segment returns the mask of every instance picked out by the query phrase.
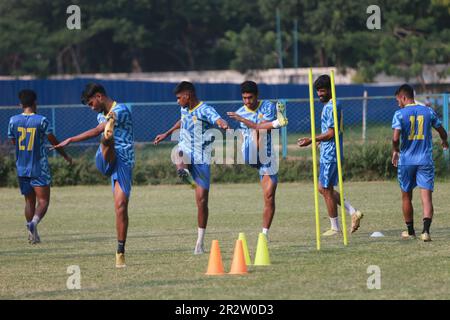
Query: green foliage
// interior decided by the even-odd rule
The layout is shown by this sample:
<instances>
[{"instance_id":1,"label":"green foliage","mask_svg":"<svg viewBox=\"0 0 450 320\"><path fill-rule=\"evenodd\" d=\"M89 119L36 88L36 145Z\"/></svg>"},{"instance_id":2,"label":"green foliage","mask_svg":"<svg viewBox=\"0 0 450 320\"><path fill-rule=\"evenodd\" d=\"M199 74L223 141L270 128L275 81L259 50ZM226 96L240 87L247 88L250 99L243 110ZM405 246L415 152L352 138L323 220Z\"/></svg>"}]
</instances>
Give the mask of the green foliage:
<instances>
[{"instance_id":1,"label":"green foliage","mask_svg":"<svg viewBox=\"0 0 450 320\"><path fill-rule=\"evenodd\" d=\"M229 51L230 54L234 54L234 59L231 60L230 65L231 69L236 69L242 72L246 72L247 70L263 68L272 68L276 66L277 62L277 56L273 45L276 36L274 32L269 32L263 35L258 29L247 24L241 32L237 33L233 31L226 32L225 37L220 43L220 47L225 51Z\"/></svg>"},{"instance_id":2,"label":"green foliage","mask_svg":"<svg viewBox=\"0 0 450 320\"><path fill-rule=\"evenodd\" d=\"M172 1L154 0L125 1L115 0L95 2L87 0L29 0L25 1L3 0L0 4L0 74L14 75L31 74L45 76L50 74L111 72L230 69L244 70L277 67L275 13L278 8L281 14L282 44L282 54L285 67L293 67L293 21L298 20L300 66L336 66L342 69L349 67L358 69L357 82L369 82L380 72L404 77L408 79L416 78L423 82L422 72L425 64L446 64L450 59L450 12L448 0L418 0L378 1L382 15L381 30L368 30L366 26L368 1L346 0L301 1L295 0L263 0L242 2L237 0L176 0ZM81 30L67 30L66 25L66 8L73 3L81 7Z\"/></svg>"}]
</instances>

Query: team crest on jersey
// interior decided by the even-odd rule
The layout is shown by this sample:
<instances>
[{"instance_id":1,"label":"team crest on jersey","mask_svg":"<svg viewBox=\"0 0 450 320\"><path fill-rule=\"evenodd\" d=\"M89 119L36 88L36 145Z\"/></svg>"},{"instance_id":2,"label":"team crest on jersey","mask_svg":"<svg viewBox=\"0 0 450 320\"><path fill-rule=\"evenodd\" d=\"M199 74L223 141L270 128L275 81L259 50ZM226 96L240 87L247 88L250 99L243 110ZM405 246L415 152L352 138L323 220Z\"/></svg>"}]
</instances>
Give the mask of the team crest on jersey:
<instances>
[{"instance_id":1,"label":"team crest on jersey","mask_svg":"<svg viewBox=\"0 0 450 320\"><path fill-rule=\"evenodd\" d=\"M192 120L195 124L197 120L197 118L198 117L194 116L193 115Z\"/></svg>"},{"instance_id":2,"label":"team crest on jersey","mask_svg":"<svg viewBox=\"0 0 450 320\"><path fill-rule=\"evenodd\" d=\"M259 114L258 117L259 119L263 118L263 114Z\"/></svg>"}]
</instances>

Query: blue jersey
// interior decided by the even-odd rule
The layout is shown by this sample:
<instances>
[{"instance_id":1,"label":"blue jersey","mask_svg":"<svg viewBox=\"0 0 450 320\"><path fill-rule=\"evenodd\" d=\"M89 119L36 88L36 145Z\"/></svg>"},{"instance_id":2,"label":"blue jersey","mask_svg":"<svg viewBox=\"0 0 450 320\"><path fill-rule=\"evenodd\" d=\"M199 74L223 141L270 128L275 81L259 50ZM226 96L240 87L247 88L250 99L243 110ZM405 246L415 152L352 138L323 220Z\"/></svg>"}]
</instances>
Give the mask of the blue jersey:
<instances>
[{"instance_id":1,"label":"blue jersey","mask_svg":"<svg viewBox=\"0 0 450 320\"><path fill-rule=\"evenodd\" d=\"M189 157L192 164L210 164L211 156L211 145L214 139L211 134L207 134L207 130L211 128L221 117L213 107L208 105L201 101L197 106L190 110L186 107L181 109L181 127L178 147L185 155Z\"/></svg>"},{"instance_id":2,"label":"blue jersey","mask_svg":"<svg viewBox=\"0 0 450 320\"><path fill-rule=\"evenodd\" d=\"M337 162L336 149L335 136L333 138L327 141L322 141L320 144L320 163L330 163ZM335 128L333 114L333 104L331 99L323 108L321 116L321 132L322 134L327 132L329 128ZM341 105L339 101L336 102L338 123L339 123L339 135L341 158L341 162L343 159L343 113Z\"/></svg>"},{"instance_id":3,"label":"blue jersey","mask_svg":"<svg viewBox=\"0 0 450 320\"><path fill-rule=\"evenodd\" d=\"M114 103L111 110L115 113L116 119L114 129L114 144L116 155L120 159L122 163L130 167L134 166L135 159L134 150L134 138L132 118L131 111L127 105L123 104L118 104ZM99 113L97 117L98 122L101 123L106 121L105 115L103 113Z\"/></svg>"},{"instance_id":4,"label":"blue jersey","mask_svg":"<svg viewBox=\"0 0 450 320\"><path fill-rule=\"evenodd\" d=\"M276 108L275 104L267 100L261 100L255 110L251 110L245 105L236 111L237 114L246 119L257 124L263 122L270 122L276 120ZM242 152L244 160L246 164L259 164L260 156L258 159L258 139L257 130L248 128L246 125L241 122L240 126L243 136ZM262 156L271 158L273 150L271 132L267 132L267 139L262 140L268 152ZM270 162L263 164L270 167Z\"/></svg>"},{"instance_id":5,"label":"blue jersey","mask_svg":"<svg viewBox=\"0 0 450 320\"><path fill-rule=\"evenodd\" d=\"M16 140L16 161L17 175L20 177L39 177L43 175L49 175L49 168L47 154L47 150L45 146L46 136L51 133L51 130L49 122L47 118L41 115L33 114L26 114L22 114L13 116L10 119L8 130L8 137Z\"/></svg>"},{"instance_id":6,"label":"blue jersey","mask_svg":"<svg viewBox=\"0 0 450 320\"><path fill-rule=\"evenodd\" d=\"M437 128L441 127L441 123L437 115L433 109L422 105L411 104L395 112L392 124L392 128L401 130L401 143L399 165L433 165L432 148L432 127Z\"/></svg>"}]
</instances>

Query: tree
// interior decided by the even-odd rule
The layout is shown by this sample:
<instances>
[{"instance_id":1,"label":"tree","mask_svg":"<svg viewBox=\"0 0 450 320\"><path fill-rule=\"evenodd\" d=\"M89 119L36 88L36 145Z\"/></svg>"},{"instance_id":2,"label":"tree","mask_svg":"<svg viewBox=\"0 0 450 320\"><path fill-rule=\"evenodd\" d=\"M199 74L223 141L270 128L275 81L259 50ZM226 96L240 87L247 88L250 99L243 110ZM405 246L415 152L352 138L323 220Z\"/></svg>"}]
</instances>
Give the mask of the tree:
<instances>
[{"instance_id":1,"label":"tree","mask_svg":"<svg viewBox=\"0 0 450 320\"><path fill-rule=\"evenodd\" d=\"M426 65L447 64L450 59L450 0L378 0L382 16L382 30L370 30L366 29L367 7L373 2L368 0L262 0L252 1L230 0L113 0L103 1L81 0L1 0L0 5L0 74L7 75L35 74L39 76L72 73L123 72L223 69L231 68L243 71L276 67L277 63L275 12L278 8L281 12L282 52L285 67L293 67L293 41L292 32L294 20L298 21L298 32L300 52L300 66L336 66L342 69L357 68L359 81L368 82L381 72L419 81L424 84L423 72ZM70 30L66 29L67 7L73 3L81 7L82 30Z\"/></svg>"}]
</instances>

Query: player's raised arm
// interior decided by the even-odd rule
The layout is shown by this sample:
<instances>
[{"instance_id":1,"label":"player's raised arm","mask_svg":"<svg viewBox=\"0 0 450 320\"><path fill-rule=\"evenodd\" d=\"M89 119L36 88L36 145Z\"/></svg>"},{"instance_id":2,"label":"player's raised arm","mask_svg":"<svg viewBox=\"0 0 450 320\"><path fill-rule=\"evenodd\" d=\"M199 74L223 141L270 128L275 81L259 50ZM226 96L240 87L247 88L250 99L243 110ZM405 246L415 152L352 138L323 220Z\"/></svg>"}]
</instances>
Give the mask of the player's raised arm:
<instances>
[{"instance_id":1,"label":"player's raised arm","mask_svg":"<svg viewBox=\"0 0 450 320\"><path fill-rule=\"evenodd\" d=\"M51 148L52 149L56 149L64 147L70 144L71 143L83 141L99 136L104 130L107 122L102 122L96 127L92 129L86 131L76 136L72 137L71 137L56 145Z\"/></svg>"},{"instance_id":2,"label":"player's raised arm","mask_svg":"<svg viewBox=\"0 0 450 320\"><path fill-rule=\"evenodd\" d=\"M279 120L275 120L271 122L266 121L258 124L246 119L239 115L235 112L227 112L227 115L231 118L237 121L241 122L249 128L251 129L262 130L267 130L276 129L281 127L285 125L281 125Z\"/></svg>"},{"instance_id":3,"label":"player's raised arm","mask_svg":"<svg viewBox=\"0 0 450 320\"><path fill-rule=\"evenodd\" d=\"M58 148L55 150L70 164L72 164L72 159L65 151L62 147ZM47 136L47 137L49 141L54 147L58 145L59 143L56 137L51 133L50 132Z\"/></svg>"},{"instance_id":4,"label":"player's raised arm","mask_svg":"<svg viewBox=\"0 0 450 320\"><path fill-rule=\"evenodd\" d=\"M160 142L164 140L176 130L177 130L181 128L181 120L178 120L173 127L168 130L167 132L157 135L154 140L154 145L158 145Z\"/></svg>"}]
</instances>

